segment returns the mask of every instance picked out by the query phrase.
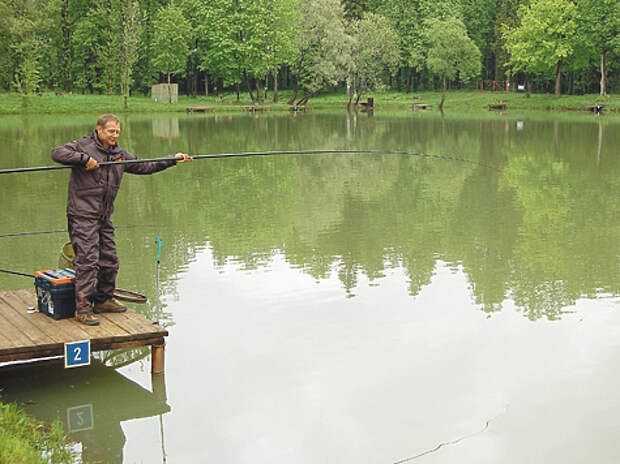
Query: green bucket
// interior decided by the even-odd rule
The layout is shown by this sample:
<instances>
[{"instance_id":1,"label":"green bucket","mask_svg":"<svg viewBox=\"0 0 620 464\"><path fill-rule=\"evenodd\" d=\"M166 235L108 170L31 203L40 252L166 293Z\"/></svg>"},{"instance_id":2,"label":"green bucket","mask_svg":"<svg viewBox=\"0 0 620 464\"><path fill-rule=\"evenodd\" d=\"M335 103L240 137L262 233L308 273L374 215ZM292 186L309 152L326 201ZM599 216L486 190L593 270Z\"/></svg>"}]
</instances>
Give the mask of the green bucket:
<instances>
[{"instance_id":1,"label":"green bucket","mask_svg":"<svg viewBox=\"0 0 620 464\"><path fill-rule=\"evenodd\" d=\"M71 242L66 242L63 246L60 252L59 263L59 268L67 268L74 269L73 261L75 257L75 253L72 246Z\"/></svg>"}]
</instances>

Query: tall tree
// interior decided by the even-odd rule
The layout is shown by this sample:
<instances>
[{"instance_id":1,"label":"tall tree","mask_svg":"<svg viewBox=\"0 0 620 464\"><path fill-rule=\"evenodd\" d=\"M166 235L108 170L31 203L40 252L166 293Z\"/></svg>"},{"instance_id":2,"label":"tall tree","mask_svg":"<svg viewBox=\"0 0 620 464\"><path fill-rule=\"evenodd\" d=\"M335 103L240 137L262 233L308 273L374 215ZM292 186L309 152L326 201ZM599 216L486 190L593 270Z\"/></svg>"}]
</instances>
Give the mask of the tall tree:
<instances>
[{"instance_id":1,"label":"tall tree","mask_svg":"<svg viewBox=\"0 0 620 464\"><path fill-rule=\"evenodd\" d=\"M139 2L136 0L126 0L121 3L120 8L120 30L121 36L120 45L120 74L121 94L123 98L124 108L128 109L128 99L132 82L132 74L134 66L138 58L138 41L141 34L142 24L139 7Z\"/></svg>"},{"instance_id":2,"label":"tall tree","mask_svg":"<svg viewBox=\"0 0 620 464\"><path fill-rule=\"evenodd\" d=\"M313 97L319 94L324 88L338 84L346 76L350 63L350 39L345 30L344 11L339 0L308 0L304 5L304 20L296 37L297 56L293 68L293 72L297 78L295 90L288 104L292 104L297 96L297 86L303 87L304 95L296 104L300 105L305 104Z\"/></svg>"},{"instance_id":3,"label":"tall tree","mask_svg":"<svg viewBox=\"0 0 620 464\"><path fill-rule=\"evenodd\" d=\"M135 65L134 80L135 78L135 88L140 91L146 93L151 90L151 85L157 81L157 72L152 65L153 51L153 41L154 33L153 24L156 13L165 3L161 0L143 0L139 2L140 6L142 22L143 25L139 41L138 59Z\"/></svg>"},{"instance_id":4,"label":"tall tree","mask_svg":"<svg viewBox=\"0 0 620 464\"><path fill-rule=\"evenodd\" d=\"M559 98L561 91L561 78L563 66L573 57L577 36L577 6L570 0L533 0L530 4L522 5L517 12L521 22L515 29L505 29L506 46L510 55L510 62L515 71L538 72L549 74L555 71L555 96Z\"/></svg>"},{"instance_id":5,"label":"tall tree","mask_svg":"<svg viewBox=\"0 0 620 464\"><path fill-rule=\"evenodd\" d=\"M364 18L356 25L352 50L352 56L354 84L357 94L356 105L364 92L368 89L378 88L384 85L384 76L393 74L397 67L399 59L399 37L388 19L373 13L367 13Z\"/></svg>"},{"instance_id":6,"label":"tall tree","mask_svg":"<svg viewBox=\"0 0 620 464\"><path fill-rule=\"evenodd\" d=\"M274 79L274 92L273 101L278 102L278 74L280 66L291 64L295 56L294 41L295 36L301 24L301 14L297 0L279 0L275 1L269 1L267 5L267 13L265 20L267 27L267 39L264 56L267 62Z\"/></svg>"},{"instance_id":7,"label":"tall tree","mask_svg":"<svg viewBox=\"0 0 620 464\"><path fill-rule=\"evenodd\" d=\"M191 0L195 12L196 26L197 49L199 68L209 75L223 80L225 86L239 84L241 75L234 63L234 57L239 30L239 26L233 19L233 3L228 0L213 0L209 3L198 0ZM209 82L205 82L206 87Z\"/></svg>"},{"instance_id":8,"label":"tall tree","mask_svg":"<svg viewBox=\"0 0 620 464\"><path fill-rule=\"evenodd\" d=\"M607 70L608 54L620 51L620 2L617 0L578 0L577 4L580 12L579 23L579 37L583 39L580 43L591 49L593 53L599 57L600 71L600 96L606 95L607 91Z\"/></svg>"},{"instance_id":9,"label":"tall tree","mask_svg":"<svg viewBox=\"0 0 620 464\"><path fill-rule=\"evenodd\" d=\"M172 103L171 82L171 74L183 74L189 53L188 34L190 27L181 9L172 2L170 4L162 8L157 12L154 24L153 65L159 72L166 74L167 78L169 99Z\"/></svg>"},{"instance_id":10,"label":"tall tree","mask_svg":"<svg viewBox=\"0 0 620 464\"><path fill-rule=\"evenodd\" d=\"M71 39L72 25L74 18L69 8L69 0L49 0L46 5L48 20L48 26L45 31L41 30L38 34L47 36L49 40L49 44L41 58L42 83L53 89L62 89L66 92L71 91Z\"/></svg>"},{"instance_id":11,"label":"tall tree","mask_svg":"<svg viewBox=\"0 0 620 464\"><path fill-rule=\"evenodd\" d=\"M421 71L425 65L423 34L423 24L420 9L421 5L419 0L384 0L377 8L376 12L389 18L398 34L401 66L401 74L404 76L405 92L408 93L415 77L415 73Z\"/></svg>"},{"instance_id":12,"label":"tall tree","mask_svg":"<svg viewBox=\"0 0 620 464\"><path fill-rule=\"evenodd\" d=\"M262 19L261 11L263 6L261 0L213 0L209 2L199 2L198 11L201 19L198 28L197 35L199 42L200 68L223 80L225 85L232 85L236 87L237 100L240 99L240 84L245 81L251 98L254 102L255 97L251 87L250 79L252 72L259 72L256 59L267 32Z\"/></svg>"},{"instance_id":13,"label":"tall tree","mask_svg":"<svg viewBox=\"0 0 620 464\"><path fill-rule=\"evenodd\" d=\"M508 70L509 62L509 56L507 52L504 31L507 29L514 29L519 25L518 10L521 0L499 0L497 12L494 25L492 47L495 60L493 73L496 79L502 79Z\"/></svg>"},{"instance_id":14,"label":"tall tree","mask_svg":"<svg viewBox=\"0 0 620 464\"><path fill-rule=\"evenodd\" d=\"M49 13L50 5L42 0L15 0L8 5L7 16L3 18L2 23L10 42L10 52L13 56L13 73L12 77L14 89L22 95L22 105L27 106L30 95L39 90L39 86L43 78L42 74L41 59L49 45L49 40L45 34L49 29Z\"/></svg>"},{"instance_id":15,"label":"tall tree","mask_svg":"<svg viewBox=\"0 0 620 464\"><path fill-rule=\"evenodd\" d=\"M428 46L427 67L431 73L441 77L442 85L442 98L438 109L443 110L447 85L447 79L453 80L458 76L460 80L467 82L469 80L479 76L481 69L480 52L468 35L465 26L462 21L456 18L448 18L444 20L432 19L426 22L427 27L425 34Z\"/></svg>"},{"instance_id":16,"label":"tall tree","mask_svg":"<svg viewBox=\"0 0 620 464\"><path fill-rule=\"evenodd\" d=\"M75 86L82 91L102 91L110 95L118 90L119 80L119 56L120 40L119 8L121 0L101 0L94 5L75 25L71 39L73 51L72 70Z\"/></svg>"},{"instance_id":17,"label":"tall tree","mask_svg":"<svg viewBox=\"0 0 620 464\"><path fill-rule=\"evenodd\" d=\"M495 78L495 56L493 47L494 27L498 11L497 0L463 0L461 6L464 24L466 24L468 35L473 41L481 52L483 77L488 78Z\"/></svg>"}]
</instances>

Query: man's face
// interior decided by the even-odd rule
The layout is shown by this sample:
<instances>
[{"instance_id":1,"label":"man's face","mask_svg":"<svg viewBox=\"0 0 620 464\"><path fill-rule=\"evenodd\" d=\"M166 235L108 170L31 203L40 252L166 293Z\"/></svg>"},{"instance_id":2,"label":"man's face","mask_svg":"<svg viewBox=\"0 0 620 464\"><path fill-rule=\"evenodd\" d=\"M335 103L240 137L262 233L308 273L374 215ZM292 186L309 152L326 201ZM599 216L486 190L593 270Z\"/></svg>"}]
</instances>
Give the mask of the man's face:
<instances>
[{"instance_id":1,"label":"man's face","mask_svg":"<svg viewBox=\"0 0 620 464\"><path fill-rule=\"evenodd\" d=\"M120 124L114 121L110 121L103 127L98 125L96 128L99 138L103 145L106 150L110 146L114 146L120 134Z\"/></svg>"}]
</instances>

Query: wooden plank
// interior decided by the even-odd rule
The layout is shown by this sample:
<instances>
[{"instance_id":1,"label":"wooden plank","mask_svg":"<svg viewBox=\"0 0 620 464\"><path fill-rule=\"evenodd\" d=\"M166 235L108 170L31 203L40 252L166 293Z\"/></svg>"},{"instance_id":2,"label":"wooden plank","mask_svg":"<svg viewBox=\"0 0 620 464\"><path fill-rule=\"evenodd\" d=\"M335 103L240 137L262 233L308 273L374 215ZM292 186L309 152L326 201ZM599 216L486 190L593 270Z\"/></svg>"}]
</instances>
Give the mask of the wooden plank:
<instances>
[{"instance_id":1,"label":"wooden plank","mask_svg":"<svg viewBox=\"0 0 620 464\"><path fill-rule=\"evenodd\" d=\"M37 300L36 295L34 290L27 290L18 290L10 292L7 292L22 300L26 306L30 306L37 307Z\"/></svg>"},{"instance_id":2,"label":"wooden plank","mask_svg":"<svg viewBox=\"0 0 620 464\"><path fill-rule=\"evenodd\" d=\"M106 320L109 324L113 324L133 335L133 336L142 338L153 335L163 336L162 331L152 324L148 324L148 320L143 318L139 319L132 317L135 313L129 311L125 313L105 314L99 314L98 317L100 317L102 321Z\"/></svg>"},{"instance_id":3,"label":"wooden plank","mask_svg":"<svg viewBox=\"0 0 620 464\"><path fill-rule=\"evenodd\" d=\"M133 348L142 346L155 345L159 344L164 343L164 337L150 337L140 340L134 340L121 342L109 343L96 343L94 346L94 351L98 351L114 349Z\"/></svg>"},{"instance_id":4,"label":"wooden plank","mask_svg":"<svg viewBox=\"0 0 620 464\"><path fill-rule=\"evenodd\" d=\"M131 335L131 333L121 328L114 324L107 324L103 323L98 326L86 326L81 324L75 323L72 318L66 318L68 319L56 320L52 322L55 325L62 323L69 329L69 332L73 332L76 327L80 328L85 338L99 337L112 339L116 337ZM23 295L30 293L36 302L34 291L30 292L27 290L23 290L18 293L23 297L26 302L30 300L28 297ZM50 319L49 317L42 314L45 318ZM100 314L95 316L100 319ZM70 323L67 321L73 321Z\"/></svg>"},{"instance_id":5,"label":"wooden plank","mask_svg":"<svg viewBox=\"0 0 620 464\"><path fill-rule=\"evenodd\" d=\"M91 343L91 352L114 349L133 348L143 346L162 344L164 341L163 337L152 337L146 339L112 343ZM64 345L62 348L50 349L33 352L31 351L27 352L4 354L0 354L0 362L7 362L33 359L45 357L64 356Z\"/></svg>"},{"instance_id":6,"label":"wooden plank","mask_svg":"<svg viewBox=\"0 0 620 464\"><path fill-rule=\"evenodd\" d=\"M138 331L148 333L161 333L167 335L167 331L151 321L141 314L133 311L129 311L119 314L122 319L124 324L127 324L131 327L135 327L135 330Z\"/></svg>"},{"instance_id":7,"label":"wooden plank","mask_svg":"<svg viewBox=\"0 0 620 464\"><path fill-rule=\"evenodd\" d=\"M16 328L12 324L8 319L4 317L4 308L0 307L0 326L5 337L13 347L18 346L24 346L32 344L31 340ZM0 348L0 349L4 349L4 344Z\"/></svg>"},{"instance_id":8,"label":"wooden plank","mask_svg":"<svg viewBox=\"0 0 620 464\"><path fill-rule=\"evenodd\" d=\"M120 338L129 338L133 335L115 325L107 323L99 318L99 314L95 316L101 321L100 325L96 326L87 326L74 321L74 324L79 325L89 336L90 340L98 339L105 341L113 341Z\"/></svg>"},{"instance_id":9,"label":"wooden plank","mask_svg":"<svg viewBox=\"0 0 620 464\"><path fill-rule=\"evenodd\" d=\"M108 339L112 339L121 336L127 336L132 334L113 324L107 324L103 323L98 326L86 326L75 322L73 318L69 318L58 320L54 320L45 315L39 313L43 318L43 320L47 320L46 324L51 324L55 327L61 328L71 340L78 340L72 333L76 331L80 332L82 339L89 339L97 337ZM25 301L28 302L28 296L23 296L23 292L30 293L27 291L20 291ZM71 341L65 338L64 341ZM34 293L32 293L32 297L34 298ZM95 316L99 318L99 315Z\"/></svg>"},{"instance_id":10,"label":"wooden plank","mask_svg":"<svg viewBox=\"0 0 620 464\"><path fill-rule=\"evenodd\" d=\"M37 313L36 323L47 333L54 332L61 330L65 334L65 338L55 338L61 343L83 339L90 339L99 338L107 340L113 340L118 337L126 337L132 334L114 325L102 323L98 326L88 326L78 323L72 318L68 318L59 320L55 320L41 313Z\"/></svg>"},{"instance_id":11,"label":"wooden plank","mask_svg":"<svg viewBox=\"0 0 620 464\"><path fill-rule=\"evenodd\" d=\"M65 343L71 341L81 340L89 338L89 334L83 330L81 326L70 322L71 318L56 320L44 314L38 312L33 314L29 314L29 318L43 330L50 338L59 343ZM33 292L22 290L23 291L9 292L9 293L20 299L28 306L36 305L36 298Z\"/></svg>"},{"instance_id":12,"label":"wooden plank","mask_svg":"<svg viewBox=\"0 0 620 464\"><path fill-rule=\"evenodd\" d=\"M74 331L76 326L80 328L86 338L91 338L94 336L113 339L117 337L124 337L132 334L132 331L110 321L106 314L97 314L94 316L100 319L101 324L98 326L87 326L72 322L66 326L70 332ZM33 299L36 303L36 297L33 291L23 290L18 292L26 304ZM67 324L67 321L73 321L73 319L69 319L56 320L52 323L55 325L62 323ZM49 319L49 317L43 316Z\"/></svg>"},{"instance_id":13,"label":"wooden plank","mask_svg":"<svg viewBox=\"0 0 620 464\"><path fill-rule=\"evenodd\" d=\"M9 349L9 350L16 347L18 345L1 333L0 334L0 350L5 349ZM2 319L0 319L0 324L1 324L5 321ZM8 324L8 321L5 322Z\"/></svg>"},{"instance_id":14,"label":"wooden plank","mask_svg":"<svg viewBox=\"0 0 620 464\"><path fill-rule=\"evenodd\" d=\"M0 354L15 352L19 353L32 351L33 347L37 345L28 336L21 332L19 328L14 326L11 318L6 318L5 315L10 312L14 311L12 308L0 307L0 327L5 338L9 339L10 345L0 345ZM34 316L29 314L28 316Z\"/></svg>"},{"instance_id":15,"label":"wooden plank","mask_svg":"<svg viewBox=\"0 0 620 464\"><path fill-rule=\"evenodd\" d=\"M24 352L31 351L33 344L32 340L25 335L12 325L10 321L3 316L3 307L0 307L0 327L3 333L3 338L8 342L3 342L0 346L0 354L12 353L15 352L19 353Z\"/></svg>"},{"instance_id":16,"label":"wooden plank","mask_svg":"<svg viewBox=\"0 0 620 464\"><path fill-rule=\"evenodd\" d=\"M28 316L24 307L20 313L19 308L22 307L19 303L6 296L6 294L2 294L0 297L0 303L10 308L10 309L3 312L4 317L17 329L32 341L35 345L39 345L43 347L47 347L56 343L51 339L27 318L23 316Z\"/></svg>"}]
</instances>

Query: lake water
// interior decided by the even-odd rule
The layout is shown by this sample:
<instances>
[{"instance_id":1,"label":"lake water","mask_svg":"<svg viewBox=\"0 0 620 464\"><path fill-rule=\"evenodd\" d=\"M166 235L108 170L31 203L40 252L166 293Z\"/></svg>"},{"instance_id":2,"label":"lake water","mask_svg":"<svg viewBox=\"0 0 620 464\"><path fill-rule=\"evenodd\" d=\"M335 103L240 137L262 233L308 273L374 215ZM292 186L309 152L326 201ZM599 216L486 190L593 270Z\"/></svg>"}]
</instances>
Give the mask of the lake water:
<instances>
[{"instance_id":1,"label":"lake water","mask_svg":"<svg viewBox=\"0 0 620 464\"><path fill-rule=\"evenodd\" d=\"M91 367L65 371L60 363L0 368L3 400L23 402L27 411L43 420L61 419L81 448L84 462L166 463L380 463L413 462L442 463L614 463L620 461L620 372L616 372L620 356L620 119L616 116L536 113L439 117L437 113L350 115L340 111L295 114L173 115L123 115L120 146L147 158L183 151L192 154L272 150L343 149L386 149L451 156L477 162L390 155L299 155L194 161L151 176L125 176L113 216L121 265L117 286L147 294L151 302L134 308L168 328L165 376L151 378L148 349L99 353ZM59 250L67 240L65 206L68 171L1 175L0 268L29 273L58 266ZM97 115L0 118L0 169L51 164L50 149L92 131ZM0 290L31 288L31 279L0 273ZM162 239L161 263L157 265L157 236Z\"/></svg>"}]
</instances>

